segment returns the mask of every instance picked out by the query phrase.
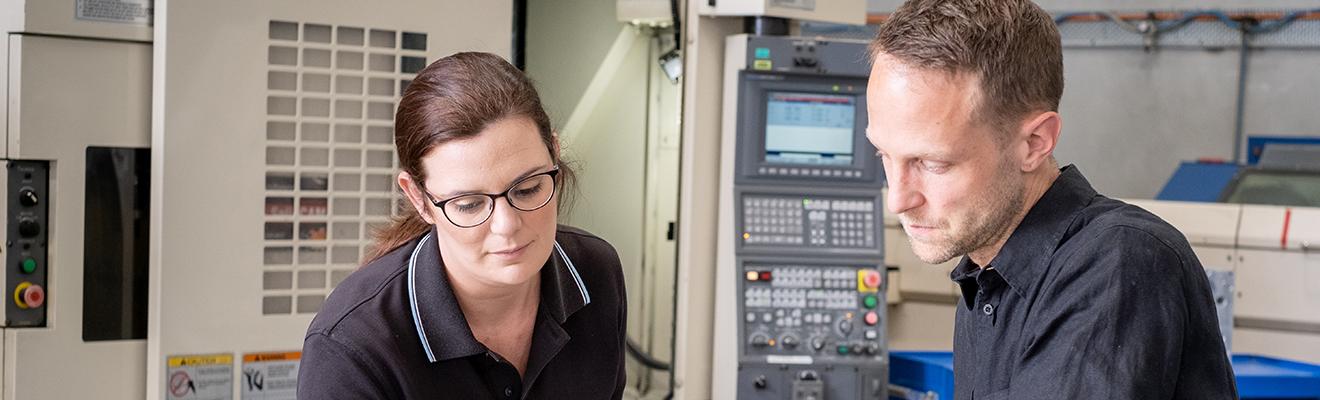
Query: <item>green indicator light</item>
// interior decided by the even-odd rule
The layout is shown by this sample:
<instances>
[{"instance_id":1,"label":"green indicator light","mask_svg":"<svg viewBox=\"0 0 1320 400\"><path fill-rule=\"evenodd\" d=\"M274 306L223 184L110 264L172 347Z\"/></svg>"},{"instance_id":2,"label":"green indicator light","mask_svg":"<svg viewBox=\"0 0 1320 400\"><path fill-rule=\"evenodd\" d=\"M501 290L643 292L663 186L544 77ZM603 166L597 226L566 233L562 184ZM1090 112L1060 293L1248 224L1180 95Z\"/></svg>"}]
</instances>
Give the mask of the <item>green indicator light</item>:
<instances>
[{"instance_id":1,"label":"green indicator light","mask_svg":"<svg viewBox=\"0 0 1320 400\"><path fill-rule=\"evenodd\" d=\"M809 205L811 201L808 199L803 199L803 204L804 206Z\"/></svg>"},{"instance_id":2,"label":"green indicator light","mask_svg":"<svg viewBox=\"0 0 1320 400\"><path fill-rule=\"evenodd\" d=\"M37 264L35 260L31 258L26 258L28 259L23 260L21 264L21 268L24 273L30 274L34 272L37 268Z\"/></svg>"},{"instance_id":3,"label":"green indicator light","mask_svg":"<svg viewBox=\"0 0 1320 400\"><path fill-rule=\"evenodd\" d=\"M837 85L833 85L833 91L837 91L836 92L840 90L840 87Z\"/></svg>"},{"instance_id":4,"label":"green indicator light","mask_svg":"<svg viewBox=\"0 0 1320 400\"><path fill-rule=\"evenodd\" d=\"M838 354L843 355L848 354L850 348L846 345L838 345L837 350Z\"/></svg>"},{"instance_id":5,"label":"green indicator light","mask_svg":"<svg viewBox=\"0 0 1320 400\"><path fill-rule=\"evenodd\" d=\"M876 307L878 303L877 297L873 295L866 295L863 300L864 306L868 309L872 309Z\"/></svg>"}]
</instances>

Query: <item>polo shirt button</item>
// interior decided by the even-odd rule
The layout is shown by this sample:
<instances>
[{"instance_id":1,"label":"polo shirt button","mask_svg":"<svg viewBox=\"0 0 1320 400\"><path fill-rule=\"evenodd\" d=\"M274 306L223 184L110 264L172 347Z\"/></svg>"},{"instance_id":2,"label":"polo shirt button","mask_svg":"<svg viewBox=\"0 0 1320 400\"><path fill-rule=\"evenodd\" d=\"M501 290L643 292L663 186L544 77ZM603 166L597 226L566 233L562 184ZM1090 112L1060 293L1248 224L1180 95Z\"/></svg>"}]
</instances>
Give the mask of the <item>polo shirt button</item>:
<instances>
[{"instance_id":1,"label":"polo shirt button","mask_svg":"<svg viewBox=\"0 0 1320 400\"><path fill-rule=\"evenodd\" d=\"M512 397L513 393L512 389L510 387L506 387L504 391L505 398L506 397Z\"/></svg>"},{"instance_id":2,"label":"polo shirt button","mask_svg":"<svg viewBox=\"0 0 1320 400\"><path fill-rule=\"evenodd\" d=\"M983 311L985 315L992 315L994 310L994 307L990 304L985 304L983 307Z\"/></svg>"}]
</instances>

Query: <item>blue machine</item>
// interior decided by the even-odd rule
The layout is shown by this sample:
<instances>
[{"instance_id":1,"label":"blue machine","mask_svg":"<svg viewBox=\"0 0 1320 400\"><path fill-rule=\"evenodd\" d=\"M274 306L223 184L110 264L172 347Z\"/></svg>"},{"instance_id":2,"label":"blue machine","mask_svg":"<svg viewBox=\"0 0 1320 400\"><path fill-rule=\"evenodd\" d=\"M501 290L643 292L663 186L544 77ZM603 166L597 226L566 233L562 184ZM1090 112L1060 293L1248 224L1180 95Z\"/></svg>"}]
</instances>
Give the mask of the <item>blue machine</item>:
<instances>
[{"instance_id":1,"label":"blue machine","mask_svg":"<svg viewBox=\"0 0 1320 400\"><path fill-rule=\"evenodd\" d=\"M1320 366L1255 355L1232 355L1232 362L1237 381L1238 394L1241 399L1320 399ZM953 399L953 360L951 352L933 351L894 351L890 353L891 369L891 399L918 400L936 400Z\"/></svg>"},{"instance_id":2,"label":"blue machine","mask_svg":"<svg viewBox=\"0 0 1320 400\"><path fill-rule=\"evenodd\" d=\"M1156 200L1203 202L1217 202L1298 206L1320 206L1320 192L1316 187L1320 182L1320 138L1308 137L1275 137L1255 136L1248 139L1248 157L1246 165L1207 161L1182 162L1156 197Z\"/></svg>"}]
</instances>

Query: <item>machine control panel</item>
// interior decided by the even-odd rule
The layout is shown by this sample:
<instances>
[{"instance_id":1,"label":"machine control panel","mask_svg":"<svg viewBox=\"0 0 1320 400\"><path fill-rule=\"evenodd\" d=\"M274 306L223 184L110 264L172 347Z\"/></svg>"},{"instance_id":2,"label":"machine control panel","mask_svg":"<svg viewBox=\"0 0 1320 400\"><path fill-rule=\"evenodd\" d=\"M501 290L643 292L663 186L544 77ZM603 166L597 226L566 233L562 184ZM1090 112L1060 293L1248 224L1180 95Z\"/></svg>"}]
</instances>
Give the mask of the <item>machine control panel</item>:
<instances>
[{"instance_id":1,"label":"machine control panel","mask_svg":"<svg viewBox=\"0 0 1320 400\"><path fill-rule=\"evenodd\" d=\"M728 207L721 217L729 239L721 240L721 274L726 274L718 291L731 291L725 310L734 310L733 315L721 315L716 335L736 334L736 398L745 400L846 399L880 400L887 397L888 373L882 209L883 177L874 150L864 135L867 122L865 88L868 69L866 42L740 35L726 39L728 62L738 64L736 88L726 85L725 133L728 146L720 152L734 161L724 164L731 179L722 182L722 199ZM733 368L718 358L719 368Z\"/></svg>"},{"instance_id":2,"label":"machine control panel","mask_svg":"<svg viewBox=\"0 0 1320 400\"><path fill-rule=\"evenodd\" d=\"M6 160L7 214L4 245L5 275L5 327L40 327L46 325L47 251L49 224L49 163L42 161L22 161Z\"/></svg>"},{"instance_id":3,"label":"machine control panel","mask_svg":"<svg viewBox=\"0 0 1320 400\"><path fill-rule=\"evenodd\" d=\"M765 357L769 360L794 361L783 356L806 356L796 361L862 362L884 356L884 329L885 309L882 303L885 281L878 265L809 265L748 263L743 266L744 274L742 281L742 330L745 336L743 356Z\"/></svg>"}]
</instances>

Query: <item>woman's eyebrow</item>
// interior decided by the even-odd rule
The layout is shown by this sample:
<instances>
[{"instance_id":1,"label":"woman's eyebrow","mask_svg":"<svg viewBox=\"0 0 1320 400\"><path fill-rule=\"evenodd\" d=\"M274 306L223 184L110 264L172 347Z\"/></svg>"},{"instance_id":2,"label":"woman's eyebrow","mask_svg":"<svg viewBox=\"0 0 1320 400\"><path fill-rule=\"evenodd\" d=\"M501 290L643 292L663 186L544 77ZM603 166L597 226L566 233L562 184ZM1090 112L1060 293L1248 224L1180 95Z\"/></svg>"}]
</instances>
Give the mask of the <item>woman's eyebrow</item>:
<instances>
[{"instance_id":1,"label":"woman's eyebrow","mask_svg":"<svg viewBox=\"0 0 1320 400\"><path fill-rule=\"evenodd\" d=\"M510 186L514 183L536 173L542 172L550 167L542 165L530 168L509 182L506 187ZM480 194L485 192L474 190L458 190L454 191L450 191L436 197L446 199L469 194Z\"/></svg>"}]
</instances>

